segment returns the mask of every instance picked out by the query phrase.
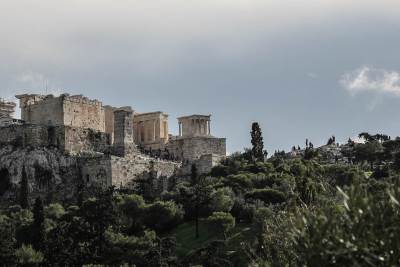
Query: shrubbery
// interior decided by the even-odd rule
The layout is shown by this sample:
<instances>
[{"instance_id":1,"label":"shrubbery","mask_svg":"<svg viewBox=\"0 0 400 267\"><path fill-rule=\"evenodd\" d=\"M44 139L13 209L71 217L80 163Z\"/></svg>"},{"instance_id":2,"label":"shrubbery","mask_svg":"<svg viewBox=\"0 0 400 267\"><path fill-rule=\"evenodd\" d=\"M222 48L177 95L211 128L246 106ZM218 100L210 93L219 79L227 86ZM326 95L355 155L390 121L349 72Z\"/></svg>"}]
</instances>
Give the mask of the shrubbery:
<instances>
[{"instance_id":1,"label":"shrubbery","mask_svg":"<svg viewBox=\"0 0 400 267\"><path fill-rule=\"evenodd\" d=\"M271 189L255 189L245 194L245 198L248 199L252 199L257 200L257 199L269 204L276 204L285 202L286 200L285 194L277 190Z\"/></svg>"}]
</instances>

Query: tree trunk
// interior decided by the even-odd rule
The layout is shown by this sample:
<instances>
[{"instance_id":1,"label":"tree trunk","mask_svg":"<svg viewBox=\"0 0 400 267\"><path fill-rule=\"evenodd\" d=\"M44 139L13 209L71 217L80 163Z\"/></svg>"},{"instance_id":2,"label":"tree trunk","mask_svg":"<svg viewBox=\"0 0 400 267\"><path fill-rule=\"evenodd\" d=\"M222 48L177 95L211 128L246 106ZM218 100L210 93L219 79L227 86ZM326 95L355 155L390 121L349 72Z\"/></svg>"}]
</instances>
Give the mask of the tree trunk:
<instances>
[{"instance_id":1,"label":"tree trunk","mask_svg":"<svg viewBox=\"0 0 400 267\"><path fill-rule=\"evenodd\" d=\"M200 238L199 237L199 220L198 216L199 218L198 213L198 206L196 203L195 212L195 221L196 235L196 239Z\"/></svg>"}]
</instances>

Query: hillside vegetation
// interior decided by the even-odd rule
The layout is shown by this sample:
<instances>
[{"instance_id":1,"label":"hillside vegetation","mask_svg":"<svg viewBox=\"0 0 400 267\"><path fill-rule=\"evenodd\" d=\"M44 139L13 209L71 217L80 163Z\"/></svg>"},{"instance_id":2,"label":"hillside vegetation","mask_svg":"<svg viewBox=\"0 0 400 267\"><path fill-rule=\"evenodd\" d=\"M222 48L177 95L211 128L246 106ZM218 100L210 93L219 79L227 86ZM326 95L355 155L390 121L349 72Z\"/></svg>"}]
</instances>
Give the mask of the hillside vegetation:
<instances>
[{"instance_id":1,"label":"hillside vegetation","mask_svg":"<svg viewBox=\"0 0 400 267\"><path fill-rule=\"evenodd\" d=\"M7 266L200 266L208 267L225 266L400 266L400 138L392 140L384 135L360 134L367 142L358 144L350 140L347 144L339 146L332 136L324 148L316 148L307 141L305 149L294 148L292 153L277 152L267 159L259 126L255 123L252 128L252 148L229 156L207 175L198 175L196 166L192 167L192 176L185 180L170 179L168 191L160 192L153 187L154 182L151 174L148 180L139 181L134 189L103 189L81 190L77 203L52 203L44 205L40 198L31 207L26 200L27 189L21 184L20 203L2 210L0 216L0 261Z\"/></svg>"}]
</instances>

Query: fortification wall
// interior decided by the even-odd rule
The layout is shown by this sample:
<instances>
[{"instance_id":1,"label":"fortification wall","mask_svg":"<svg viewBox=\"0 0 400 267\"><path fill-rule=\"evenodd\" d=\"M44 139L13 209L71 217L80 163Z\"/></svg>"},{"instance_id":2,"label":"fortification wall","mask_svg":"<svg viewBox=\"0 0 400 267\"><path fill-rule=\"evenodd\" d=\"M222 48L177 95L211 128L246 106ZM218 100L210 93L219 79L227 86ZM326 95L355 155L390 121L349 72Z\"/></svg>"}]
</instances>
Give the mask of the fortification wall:
<instances>
[{"instance_id":1,"label":"fortification wall","mask_svg":"<svg viewBox=\"0 0 400 267\"><path fill-rule=\"evenodd\" d=\"M58 97L54 97L53 95L42 96L44 95L22 95L16 96L20 99L21 115L22 119L33 124L40 124L56 126L64 125L74 127L90 128L98 131L105 132L105 116L104 109L101 102L96 100L91 100L81 95L71 96L64 94Z\"/></svg>"},{"instance_id":2,"label":"fortification wall","mask_svg":"<svg viewBox=\"0 0 400 267\"><path fill-rule=\"evenodd\" d=\"M130 187L134 184L137 179L148 178L151 164L153 164L157 179L165 180L170 177L174 175L180 168L181 164L173 162L157 160L140 154L132 154L125 157L118 157L112 156L111 158L112 180L112 184L117 187Z\"/></svg>"},{"instance_id":3,"label":"fortification wall","mask_svg":"<svg viewBox=\"0 0 400 267\"><path fill-rule=\"evenodd\" d=\"M226 156L226 138L204 137L192 137L190 138L183 138L171 139L167 146L168 151L175 156L175 158L186 161L193 162L199 158L204 155L213 154L221 156Z\"/></svg>"},{"instance_id":4,"label":"fortification wall","mask_svg":"<svg viewBox=\"0 0 400 267\"><path fill-rule=\"evenodd\" d=\"M115 108L110 106L104 106L105 122L105 132L109 134L110 135L110 139L112 145L114 141L114 112Z\"/></svg>"},{"instance_id":5,"label":"fortification wall","mask_svg":"<svg viewBox=\"0 0 400 267\"><path fill-rule=\"evenodd\" d=\"M52 97L48 97L40 101L39 100L32 103L31 104L21 105L21 118L25 121L33 124L56 125L64 125L63 99L60 97L56 98Z\"/></svg>"},{"instance_id":6,"label":"fortification wall","mask_svg":"<svg viewBox=\"0 0 400 267\"><path fill-rule=\"evenodd\" d=\"M0 127L0 144L5 145L12 145L18 147L48 147L52 146L64 151L75 152L89 151L102 152L108 152L110 148L110 140L108 134L89 129L61 126L50 126L31 124L22 124L20 125L11 125Z\"/></svg>"},{"instance_id":7,"label":"fortification wall","mask_svg":"<svg viewBox=\"0 0 400 267\"><path fill-rule=\"evenodd\" d=\"M46 126L41 125L25 124L20 125L9 125L0 127L0 145L12 145L18 147L24 147L28 146L37 147L44 146L44 147L49 145L48 136L48 131Z\"/></svg>"},{"instance_id":8,"label":"fortification wall","mask_svg":"<svg viewBox=\"0 0 400 267\"><path fill-rule=\"evenodd\" d=\"M58 127L60 135L64 134L64 144L61 145L61 148L67 151L74 152L90 151L106 153L110 151L111 144L109 135L103 132L96 131L92 129L85 128L67 127Z\"/></svg>"},{"instance_id":9,"label":"fortification wall","mask_svg":"<svg viewBox=\"0 0 400 267\"><path fill-rule=\"evenodd\" d=\"M97 156L85 157L80 157L78 160L80 171L81 178L86 186L101 186L105 188L112 186L112 177L111 160L110 156L98 155Z\"/></svg>"},{"instance_id":10,"label":"fortification wall","mask_svg":"<svg viewBox=\"0 0 400 267\"><path fill-rule=\"evenodd\" d=\"M102 107L102 103L96 100L89 100L88 98L80 96L64 96L63 99L63 125L75 127L90 128L98 131L105 132L105 117L104 108Z\"/></svg>"},{"instance_id":11,"label":"fortification wall","mask_svg":"<svg viewBox=\"0 0 400 267\"><path fill-rule=\"evenodd\" d=\"M200 174L207 173L214 167L219 164L224 157L219 155L211 154L207 154L209 155L204 155L199 158L195 163L197 167Z\"/></svg>"}]
</instances>

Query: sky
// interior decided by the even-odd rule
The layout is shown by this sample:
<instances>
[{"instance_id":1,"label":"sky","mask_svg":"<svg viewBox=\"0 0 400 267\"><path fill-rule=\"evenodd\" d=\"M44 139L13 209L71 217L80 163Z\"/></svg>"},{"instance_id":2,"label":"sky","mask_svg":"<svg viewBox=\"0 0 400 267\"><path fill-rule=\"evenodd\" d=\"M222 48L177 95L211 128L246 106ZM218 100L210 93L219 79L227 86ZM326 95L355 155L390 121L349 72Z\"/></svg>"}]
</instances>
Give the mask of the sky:
<instances>
[{"instance_id":1,"label":"sky","mask_svg":"<svg viewBox=\"0 0 400 267\"><path fill-rule=\"evenodd\" d=\"M12 100L14 95L20 93L59 93L82 94L114 106L132 106L137 112L164 111L170 115L170 131L176 134L178 130L177 117L192 114L212 114L212 135L227 138L227 150L231 153L250 146L251 122L258 121L262 127L265 145L270 154L277 150L288 150L294 145L304 146L306 137L316 145L323 145L333 134L341 143L363 131L374 133L380 132L395 136L400 135L400 0L147 0L0 0L0 96Z\"/></svg>"}]
</instances>

